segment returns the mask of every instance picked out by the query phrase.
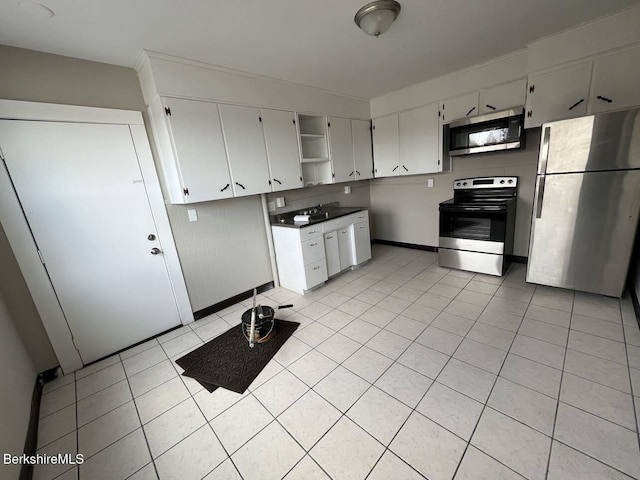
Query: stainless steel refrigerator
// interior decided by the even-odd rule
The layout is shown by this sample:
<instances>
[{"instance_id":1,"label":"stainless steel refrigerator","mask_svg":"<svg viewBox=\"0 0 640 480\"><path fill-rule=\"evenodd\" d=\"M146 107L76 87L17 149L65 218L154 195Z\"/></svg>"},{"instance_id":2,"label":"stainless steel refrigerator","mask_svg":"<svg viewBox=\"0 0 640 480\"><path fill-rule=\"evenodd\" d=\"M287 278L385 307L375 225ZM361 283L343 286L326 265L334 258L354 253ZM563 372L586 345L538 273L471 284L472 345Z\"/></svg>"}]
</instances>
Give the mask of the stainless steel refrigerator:
<instances>
[{"instance_id":1,"label":"stainless steel refrigerator","mask_svg":"<svg viewBox=\"0 0 640 480\"><path fill-rule=\"evenodd\" d=\"M640 108L555 122L543 125L534 199L527 276L528 282L618 297L623 293L635 236L640 206Z\"/></svg>"}]
</instances>

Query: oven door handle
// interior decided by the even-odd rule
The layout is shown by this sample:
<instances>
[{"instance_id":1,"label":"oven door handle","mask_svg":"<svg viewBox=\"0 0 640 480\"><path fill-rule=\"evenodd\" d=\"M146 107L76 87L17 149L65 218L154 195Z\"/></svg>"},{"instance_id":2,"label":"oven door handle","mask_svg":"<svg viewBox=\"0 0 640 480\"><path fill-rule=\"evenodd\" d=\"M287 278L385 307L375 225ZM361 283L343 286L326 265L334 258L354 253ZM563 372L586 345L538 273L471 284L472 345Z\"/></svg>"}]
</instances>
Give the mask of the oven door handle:
<instances>
[{"instance_id":1,"label":"oven door handle","mask_svg":"<svg viewBox=\"0 0 640 480\"><path fill-rule=\"evenodd\" d=\"M494 207L441 207L439 211L452 213L461 212L496 212L505 211L506 209L500 206Z\"/></svg>"}]
</instances>

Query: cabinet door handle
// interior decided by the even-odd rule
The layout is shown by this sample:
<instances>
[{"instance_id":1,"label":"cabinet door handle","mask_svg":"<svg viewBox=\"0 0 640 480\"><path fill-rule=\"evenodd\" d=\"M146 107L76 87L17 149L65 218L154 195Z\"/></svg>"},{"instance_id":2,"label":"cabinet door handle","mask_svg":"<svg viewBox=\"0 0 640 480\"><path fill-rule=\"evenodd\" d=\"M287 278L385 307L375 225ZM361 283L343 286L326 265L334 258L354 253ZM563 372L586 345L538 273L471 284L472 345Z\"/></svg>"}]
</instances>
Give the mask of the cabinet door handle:
<instances>
[{"instance_id":1,"label":"cabinet door handle","mask_svg":"<svg viewBox=\"0 0 640 480\"><path fill-rule=\"evenodd\" d=\"M399 167L400 166L396 166L392 171L393 172L395 172Z\"/></svg>"},{"instance_id":2,"label":"cabinet door handle","mask_svg":"<svg viewBox=\"0 0 640 480\"><path fill-rule=\"evenodd\" d=\"M409 171L406 166L403 165L403 167L405 171Z\"/></svg>"},{"instance_id":3,"label":"cabinet door handle","mask_svg":"<svg viewBox=\"0 0 640 480\"><path fill-rule=\"evenodd\" d=\"M318 266L313 267L313 270L316 270L320 268L319 264Z\"/></svg>"},{"instance_id":4,"label":"cabinet door handle","mask_svg":"<svg viewBox=\"0 0 640 480\"><path fill-rule=\"evenodd\" d=\"M335 237L332 235L330 236L325 237L328 239L331 239Z\"/></svg>"},{"instance_id":5,"label":"cabinet door handle","mask_svg":"<svg viewBox=\"0 0 640 480\"><path fill-rule=\"evenodd\" d=\"M230 184L226 184L220 191L221 192L223 192L229 188Z\"/></svg>"},{"instance_id":6,"label":"cabinet door handle","mask_svg":"<svg viewBox=\"0 0 640 480\"><path fill-rule=\"evenodd\" d=\"M356 170L356 174L358 175L362 175L361 174L360 172Z\"/></svg>"},{"instance_id":7,"label":"cabinet door handle","mask_svg":"<svg viewBox=\"0 0 640 480\"><path fill-rule=\"evenodd\" d=\"M493 106L489 104L486 104L485 106L490 109L492 110L496 110L496 107Z\"/></svg>"},{"instance_id":8,"label":"cabinet door handle","mask_svg":"<svg viewBox=\"0 0 640 480\"><path fill-rule=\"evenodd\" d=\"M348 175L349 177L353 176L354 172L355 171L350 171L352 172Z\"/></svg>"},{"instance_id":9,"label":"cabinet door handle","mask_svg":"<svg viewBox=\"0 0 640 480\"><path fill-rule=\"evenodd\" d=\"M465 116L469 116L476 108L475 106L473 107L467 112Z\"/></svg>"},{"instance_id":10,"label":"cabinet door handle","mask_svg":"<svg viewBox=\"0 0 640 480\"><path fill-rule=\"evenodd\" d=\"M579 105L584 102L584 98L582 98L574 104L568 109L569 111L573 109Z\"/></svg>"},{"instance_id":11,"label":"cabinet door handle","mask_svg":"<svg viewBox=\"0 0 640 480\"><path fill-rule=\"evenodd\" d=\"M312 234L317 232L314 230L310 231L309 230L308 234Z\"/></svg>"},{"instance_id":12,"label":"cabinet door handle","mask_svg":"<svg viewBox=\"0 0 640 480\"><path fill-rule=\"evenodd\" d=\"M345 230L344 229L341 233L345 234L346 233L348 232Z\"/></svg>"},{"instance_id":13,"label":"cabinet door handle","mask_svg":"<svg viewBox=\"0 0 640 480\"><path fill-rule=\"evenodd\" d=\"M237 182L235 182L236 185L240 187L244 190L246 189L243 185Z\"/></svg>"},{"instance_id":14,"label":"cabinet door handle","mask_svg":"<svg viewBox=\"0 0 640 480\"><path fill-rule=\"evenodd\" d=\"M612 103L613 101L612 99L602 96L598 95L596 98L600 100L604 101L608 103Z\"/></svg>"},{"instance_id":15,"label":"cabinet door handle","mask_svg":"<svg viewBox=\"0 0 640 480\"><path fill-rule=\"evenodd\" d=\"M311 246L315 246L319 244L316 242L314 242L309 245Z\"/></svg>"},{"instance_id":16,"label":"cabinet door handle","mask_svg":"<svg viewBox=\"0 0 640 480\"><path fill-rule=\"evenodd\" d=\"M364 226L361 226L358 228L363 229L364 229Z\"/></svg>"},{"instance_id":17,"label":"cabinet door handle","mask_svg":"<svg viewBox=\"0 0 640 480\"><path fill-rule=\"evenodd\" d=\"M281 185L282 183L281 181L275 178L274 177L273 181L276 182Z\"/></svg>"},{"instance_id":18,"label":"cabinet door handle","mask_svg":"<svg viewBox=\"0 0 640 480\"><path fill-rule=\"evenodd\" d=\"M365 217L363 216L358 216L358 218L362 219Z\"/></svg>"}]
</instances>

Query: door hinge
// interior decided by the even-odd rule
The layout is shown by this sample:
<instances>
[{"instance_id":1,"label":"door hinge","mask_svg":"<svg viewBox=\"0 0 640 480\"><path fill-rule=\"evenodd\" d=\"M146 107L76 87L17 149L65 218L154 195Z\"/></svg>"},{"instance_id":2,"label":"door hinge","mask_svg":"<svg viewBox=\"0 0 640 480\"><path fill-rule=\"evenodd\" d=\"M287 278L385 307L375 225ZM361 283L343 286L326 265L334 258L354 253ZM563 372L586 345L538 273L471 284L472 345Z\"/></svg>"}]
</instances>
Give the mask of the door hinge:
<instances>
[{"instance_id":1,"label":"door hinge","mask_svg":"<svg viewBox=\"0 0 640 480\"><path fill-rule=\"evenodd\" d=\"M165 107L164 109L165 113L167 116L171 116L172 115L170 107Z\"/></svg>"},{"instance_id":2,"label":"door hinge","mask_svg":"<svg viewBox=\"0 0 640 480\"><path fill-rule=\"evenodd\" d=\"M531 118L532 116L532 110L529 110L527 113L527 118Z\"/></svg>"},{"instance_id":3,"label":"door hinge","mask_svg":"<svg viewBox=\"0 0 640 480\"><path fill-rule=\"evenodd\" d=\"M531 85L529 88L529 93L534 93L535 89L535 85Z\"/></svg>"},{"instance_id":4,"label":"door hinge","mask_svg":"<svg viewBox=\"0 0 640 480\"><path fill-rule=\"evenodd\" d=\"M262 117L261 116L257 117L259 118L259 122L262 122Z\"/></svg>"},{"instance_id":5,"label":"door hinge","mask_svg":"<svg viewBox=\"0 0 640 480\"><path fill-rule=\"evenodd\" d=\"M442 164L441 163L440 159L439 161L438 159L438 165Z\"/></svg>"},{"instance_id":6,"label":"door hinge","mask_svg":"<svg viewBox=\"0 0 640 480\"><path fill-rule=\"evenodd\" d=\"M186 197L187 196L189 195L189 189L187 188L183 188L183 193Z\"/></svg>"},{"instance_id":7,"label":"door hinge","mask_svg":"<svg viewBox=\"0 0 640 480\"><path fill-rule=\"evenodd\" d=\"M45 265L45 261L42 254L40 250L38 248L37 252L39 257L42 264Z\"/></svg>"},{"instance_id":8,"label":"door hinge","mask_svg":"<svg viewBox=\"0 0 640 480\"><path fill-rule=\"evenodd\" d=\"M268 183L271 187L272 184L271 180L268 180Z\"/></svg>"},{"instance_id":9,"label":"door hinge","mask_svg":"<svg viewBox=\"0 0 640 480\"><path fill-rule=\"evenodd\" d=\"M295 119L292 119L293 124L295 125L296 123Z\"/></svg>"},{"instance_id":10,"label":"door hinge","mask_svg":"<svg viewBox=\"0 0 640 480\"><path fill-rule=\"evenodd\" d=\"M371 130L375 130L375 125L373 124L371 128L373 129Z\"/></svg>"},{"instance_id":11,"label":"door hinge","mask_svg":"<svg viewBox=\"0 0 640 480\"><path fill-rule=\"evenodd\" d=\"M301 182L303 181L303 177L301 176L299 177Z\"/></svg>"},{"instance_id":12,"label":"door hinge","mask_svg":"<svg viewBox=\"0 0 640 480\"><path fill-rule=\"evenodd\" d=\"M329 122L328 125L329 129L331 126L331 125Z\"/></svg>"},{"instance_id":13,"label":"door hinge","mask_svg":"<svg viewBox=\"0 0 640 480\"><path fill-rule=\"evenodd\" d=\"M335 178L335 173L332 173L332 178Z\"/></svg>"}]
</instances>

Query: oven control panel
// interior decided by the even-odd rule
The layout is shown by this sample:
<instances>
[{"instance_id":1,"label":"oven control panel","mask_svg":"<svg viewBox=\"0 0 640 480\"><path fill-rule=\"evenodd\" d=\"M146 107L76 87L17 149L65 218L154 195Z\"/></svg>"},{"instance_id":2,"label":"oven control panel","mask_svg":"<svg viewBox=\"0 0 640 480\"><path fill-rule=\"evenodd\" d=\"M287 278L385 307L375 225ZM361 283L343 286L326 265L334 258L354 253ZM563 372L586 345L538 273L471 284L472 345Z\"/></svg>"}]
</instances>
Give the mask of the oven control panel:
<instances>
[{"instance_id":1,"label":"oven control panel","mask_svg":"<svg viewBox=\"0 0 640 480\"><path fill-rule=\"evenodd\" d=\"M518 177L484 177L474 178L458 179L454 181L454 190L462 190L490 188L512 188L517 186Z\"/></svg>"}]
</instances>

